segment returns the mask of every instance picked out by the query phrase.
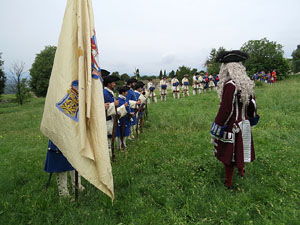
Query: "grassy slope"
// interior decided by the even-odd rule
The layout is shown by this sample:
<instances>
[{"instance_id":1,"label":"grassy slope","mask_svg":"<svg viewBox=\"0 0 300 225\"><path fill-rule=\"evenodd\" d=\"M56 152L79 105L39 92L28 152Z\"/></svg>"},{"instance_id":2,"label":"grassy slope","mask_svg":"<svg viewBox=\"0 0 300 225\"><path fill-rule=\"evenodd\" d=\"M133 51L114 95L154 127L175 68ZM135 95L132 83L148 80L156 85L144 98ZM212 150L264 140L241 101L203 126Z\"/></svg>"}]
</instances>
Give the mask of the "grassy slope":
<instances>
[{"instance_id":1,"label":"grassy slope","mask_svg":"<svg viewBox=\"0 0 300 225\"><path fill-rule=\"evenodd\" d=\"M300 99L299 92L300 78L296 77L269 87L256 88L257 99L261 121L253 130L256 152L256 161L246 166L246 178L234 177L235 190L227 191L223 186L223 166L214 157L209 135L209 130L218 108L218 100L215 92L178 100L169 97L167 102L150 105L148 119L145 131L138 140L129 143L129 152L117 152L117 162L113 164L116 199L113 205L109 199L91 185L83 180L86 190L80 196L79 203L58 199L55 178L46 194L44 187L48 175L42 171L46 152L47 139L38 131L42 115L44 99L35 99L21 107L12 103L0 104L0 173L0 224L180 224L297 224L300 219L299 213L300 181L299 173L300 157Z\"/></svg>"}]
</instances>

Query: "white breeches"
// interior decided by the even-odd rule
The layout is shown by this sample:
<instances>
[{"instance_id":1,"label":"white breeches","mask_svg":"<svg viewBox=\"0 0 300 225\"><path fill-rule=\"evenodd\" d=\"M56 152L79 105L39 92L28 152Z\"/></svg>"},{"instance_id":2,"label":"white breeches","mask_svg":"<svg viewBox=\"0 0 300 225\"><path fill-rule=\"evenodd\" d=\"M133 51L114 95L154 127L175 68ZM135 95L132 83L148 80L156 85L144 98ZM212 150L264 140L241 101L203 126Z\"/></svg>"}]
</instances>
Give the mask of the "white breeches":
<instances>
[{"instance_id":1,"label":"white breeches","mask_svg":"<svg viewBox=\"0 0 300 225\"><path fill-rule=\"evenodd\" d=\"M183 97L187 96L185 95L189 96L189 87L187 86L183 86L182 89Z\"/></svg>"},{"instance_id":2,"label":"white breeches","mask_svg":"<svg viewBox=\"0 0 300 225\"><path fill-rule=\"evenodd\" d=\"M162 89L160 93L161 97L161 101L166 101L167 90L166 89Z\"/></svg>"}]
</instances>

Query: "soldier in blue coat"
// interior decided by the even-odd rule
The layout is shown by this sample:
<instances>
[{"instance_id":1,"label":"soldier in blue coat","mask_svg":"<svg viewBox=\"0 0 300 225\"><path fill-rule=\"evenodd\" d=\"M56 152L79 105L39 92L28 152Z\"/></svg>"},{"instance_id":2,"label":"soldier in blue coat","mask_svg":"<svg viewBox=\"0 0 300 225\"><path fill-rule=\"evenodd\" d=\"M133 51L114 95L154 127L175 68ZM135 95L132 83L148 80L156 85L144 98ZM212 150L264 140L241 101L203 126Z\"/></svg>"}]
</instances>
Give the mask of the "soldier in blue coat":
<instances>
[{"instance_id":1,"label":"soldier in blue coat","mask_svg":"<svg viewBox=\"0 0 300 225\"><path fill-rule=\"evenodd\" d=\"M69 194L67 182L67 173L69 170L71 177L71 182L74 190L75 186L75 171L71 164L68 161L64 156L57 146L50 140L49 139L48 145L48 149L45 163L44 170L48 173L56 173L56 177L59 194L60 197L65 197L69 196ZM81 184L81 180L79 175L78 183L79 187L79 190L84 190L84 188Z\"/></svg>"},{"instance_id":2,"label":"soldier in blue coat","mask_svg":"<svg viewBox=\"0 0 300 225\"><path fill-rule=\"evenodd\" d=\"M126 99L128 102L130 107L130 111L136 115L137 109L139 104L140 106L141 102L136 96L134 92L133 88L135 85L137 81L135 78L131 78L127 80L128 93L127 94ZM131 129L130 138L128 139L133 139L134 137L134 135L133 134L136 128L136 122L137 124L136 116L134 116L131 121Z\"/></svg>"},{"instance_id":3,"label":"soldier in blue coat","mask_svg":"<svg viewBox=\"0 0 300 225\"><path fill-rule=\"evenodd\" d=\"M206 92L206 91L209 87L209 79L208 74L207 72L203 78L204 88L204 92Z\"/></svg>"},{"instance_id":4,"label":"soldier in blue coat","mask_svg":"<svg viewBox=\"0 0 300 225\"><path fill-rule=\"evenodd\" d=\"M119 115L123 116L127 114L126 107L123 105L119 107L118 108L119 102L118 98L117 100L113 91L116 85L116 83L114 83L120 79L116 76L106 75L108 76L103 77L103 83L104 87L103 91L104 99L105 104L109 104L106 110L106 122L107 128L108 144L108 148L110 156L112 157L112 140L114 121L114 117L116 116L116 112Z\"/></svg>"},{"instance_id":5,"label":"soldier in blue coat","mask_svg":"<svg viewBox=\"0 0 300 225\"><path fill-rule=\"evenodd\" d=\"M131 120L134 115L134 112L131 112L129 105L129 100L126 99L126 97L128 93L129 88L127 86L123 86L118 89L119 95L118 99L119 103L118 107L125 106L127 113L125 116L119 116L121 117L119 120L119 124L116 124L116 134L118 146L119 149L121 149L121 147L126 147L126 140L130 134L131 133L130 129L131 125Z\"/></svg>"},{"instance_id":6,"label":"soldier in blue coat","mask_svg":"<svg viewBox=\"0 0 300 225\"><path fill-rule=\"evenodd\" d=\"M138 112L136 116L137 122L139 126L140 129L141 127L141 119L143 115L144 107L146 103L146 97L142 94L143 90L143 88L145 85L142 81L139 81L135 84L134 88L134 92L136 96L137 99L141 101L141 103L138 107ZM136 131L137 132L139 132L137 128Z\"/></svg>"}]
</instances>

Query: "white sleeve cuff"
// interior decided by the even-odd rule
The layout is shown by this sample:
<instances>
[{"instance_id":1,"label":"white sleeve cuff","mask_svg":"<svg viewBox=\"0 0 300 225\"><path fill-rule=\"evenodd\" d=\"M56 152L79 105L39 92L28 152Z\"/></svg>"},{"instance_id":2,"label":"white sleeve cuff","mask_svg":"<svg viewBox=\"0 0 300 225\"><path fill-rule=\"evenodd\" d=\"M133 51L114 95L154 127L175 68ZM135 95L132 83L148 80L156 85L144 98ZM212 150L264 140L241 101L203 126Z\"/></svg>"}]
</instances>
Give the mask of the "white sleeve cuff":
<instances>
[{"instance_id":1,"label":"white sleeve cuff","mask_svg":"<svg viewBox=\"0 0 300 225\"><path fill-rule=\"evenodd\" d=\"M107 111L107 116L110 116L115 115L115 106L114 102L113 102L109 104L109 107Z\"/></svg>"},{"instance_id":2,"label":"white sleeve cuff","mask_svg":"<svg viewBox=\"0 0 300 225\"><path fill-rule=\"evenodd\" d=\"M127 113L127 111L125 105L123 105L117 108L118 113L120 116L120 118L124 117Z\"/></svg>"},{"instance_id":3,"label":"white sleeve cuff","mask_svg":"<svg viewBox=\"0 0 300 225\"><path fill-rule=\"evenodd\" d=\"M136 108L136 101L130 100L129 101L130 108Z\"/></svg>"}]
</instances>

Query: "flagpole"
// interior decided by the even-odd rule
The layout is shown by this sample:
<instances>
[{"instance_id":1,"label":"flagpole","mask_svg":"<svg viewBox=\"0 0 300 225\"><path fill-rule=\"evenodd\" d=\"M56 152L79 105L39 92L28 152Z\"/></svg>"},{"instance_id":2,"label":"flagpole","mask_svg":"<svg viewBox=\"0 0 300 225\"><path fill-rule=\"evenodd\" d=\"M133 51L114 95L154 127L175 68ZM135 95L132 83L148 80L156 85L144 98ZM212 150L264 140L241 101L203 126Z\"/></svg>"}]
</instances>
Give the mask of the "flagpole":
<instances>
[{"instance_id":1,"label":"flagpole","mask_svg":"<svg viewBox=\"0 0 300 225\"><path fill-rule=\"evenodd\" d=\"M78 172L79 171L75 170L75 201L79 200L78 199L78 188L79 190L78 183Z\"/></svg>"},{"instance_id":2,"label":"flagpole","mask_svg":"<svg viewBox=\"0 0 300 225\"><path fill-rule=\"evenodd\" d=\"M46 191L47 191L50 184L50 183L52 176L53 173L50 173L49 176L48 180L46 184Z\"/></svg>"}]
</instances>

